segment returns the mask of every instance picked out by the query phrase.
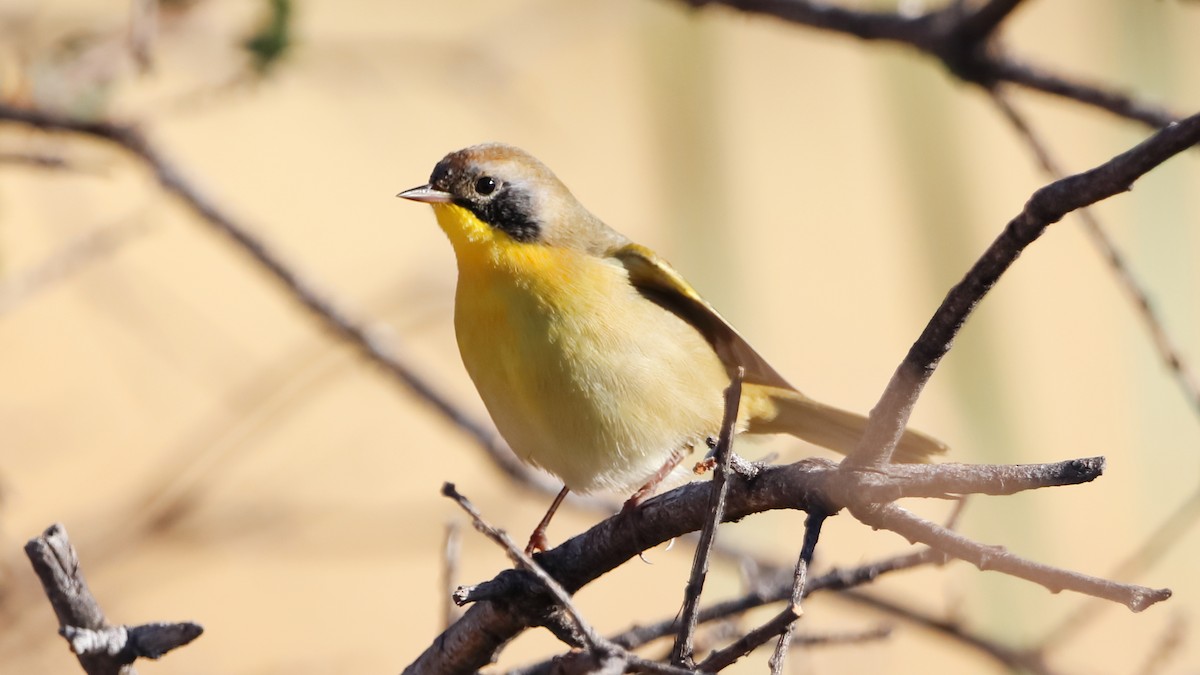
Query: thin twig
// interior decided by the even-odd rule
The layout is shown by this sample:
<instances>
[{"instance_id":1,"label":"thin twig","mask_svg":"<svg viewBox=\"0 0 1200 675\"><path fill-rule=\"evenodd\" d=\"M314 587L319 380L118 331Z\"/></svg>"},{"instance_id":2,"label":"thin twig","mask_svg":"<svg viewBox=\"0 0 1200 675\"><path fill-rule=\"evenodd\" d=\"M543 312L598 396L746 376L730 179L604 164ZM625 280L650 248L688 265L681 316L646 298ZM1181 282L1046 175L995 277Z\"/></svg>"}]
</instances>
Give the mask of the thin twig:
<instances>
[{"instance_id":1,"label":"thin twig","mask_svg":"<svg viewBox=\"0 0 1200 675\"><path fill-rule=\"evenodd\" d=\"M472 519L473 527L502 547L513 562L523 570L532 574L544 588L550 592L556 602L568 616L576 633L588 651L601 663L616 658L633 668L665 675L686 675L692 671L652 662L637 656L601 637L585 619L575 605L566 589L540 566L515 543L507 533L487 523L479 512L469 500L458 492L452 483L444 483L442 493L456 502Z\"/></svg>"},{"instance_id":2,"label":"thin twig","mask_svg":"<svg viewBox=\"0 0 1200 675\"><path fill-rule=\"evenodd\" d=\"M1031 489L1075 485L1094 480L1101 476L1106 466L1105 457L1089 457L1053 463L1012 465L976 465L953 463L938 464L935 471L928 470L927 465L909 464L891 464L877 470L847 472L848 480L834 487L846 489L847 493L839 496L846 503L887 503L903 496L958 500L960 495L981 494L996 496L1011 495Z\"/></svg>"},{"instance_id":3,"label":"thin twig","mask_svg":"<svg viewBox=\"0 0 1200 675\"><path fill-rule=\"evenodd\" d=\"M922 551L896 556L848 569L835 569L809 580L804 590L804 597L823 591L838 591L872 582L881 576L930 564L942 564L947 559L945 555L932 549L923 549ZM793 588L792 575L788 574L787 578L765 584L744 596L712 605L701 610L698 616L699 624L723 620L758 607L789 599ZM654 623L632 628L610 638L614 642L630 650L673 633L678 620L674 617Z\"/></svg>"},{"instance_id":4,"label":"thin twig","mask_svg":"<svg viewBox=\"0 0 1200 675\"><path fill-rule=\"evenodd\" d=\"M510 559L519 567L533 574L547 589L571 619L578 634L590 651L599 653L603 640L583 617L572 601L568 592L553 578L547 573L509 537L507 533L487 523L479 512L469 500L458 492L454 484L448 482L443 485L442 494L454 500L472 519L473 527L502 547Z\"/></svg>"},{"instance_id":5,"label":"thin twig","mask_svg":"<svg viewBox=\"0 0 1200 675\"><path fill-rule=\"evenodd\" d=\"M1077 76L1070 77L1049 72L1041 68L1010 57L996 58L992 66L992 73L996 82L1007 82L1046 94L1063 98L1094 107L1120 117L1139 122L1150 128L1161 128L1178 119L1177 115L1161 106L1139 100L1126 93L1083 81Z\"/></svg>"},{"instance_id":6,"label":"thin twig","mask_svg":"<svg viewBox=\"0 0 1200 675\"><path fill-rule=\"evenodd\" d=\"M768 662L773 675L781 675L792 640L796 620L802 615L801 601L804 596L808 570L811 564L822 526L827 516L824 508L817 506L810 509L806 518L804 539L794 574L792 590L789 604L777 618L782 622L782 632L779 636L774 653Z\"/></svg>"},{"instance_id":7,"label":"thin twig","mask_svg":"<svg viewBox=\"0 0 1200 675\"><path fill-rule=\"evenodd\" d=\"M851 513L864 524L893 531L914 543L920 542L974 565L984 571L999 571L1040 585L1055 593L1066 589L1123 604L1132 611L1139 612L1172 596L1170 589L1155 589L1112 581L1023 559L1000 547L978 543L929 521L918 517L894 504L859 507L850 506Z\"/></svg>"},{"instance_id":8,"label":"thin twig","mask_svg":"<svg viewBox=\"0 0 1200 675\"><path fill-rule=\"evenodd\" d=\"M768 621L748 632L738 640L723 648L712 652L705 660L695 668L700 672L718 672L732 665L738 660L774 638L789 635L789 629L800 616L798 605L788 603L783 609ZM773 666L772 672L776 672Z\"/></svg>"},{"instance_id":9,"label":"thin twig","mask_svg":"<svg viewBox=\"0 0 1200 675\"><path fill-rule=\"evenodd\" d=\"M670 656L671 665L688 668L693 667L693 640L696 627L700 600L709 566L710 558L717 528L724 519L734 432L737 419L745 369L739 367L725 392L724 403L724 414L715 451L715 464L711 485L711 497L709 503L709 516L701 532L694 556L691 572L686 587L677 637Z\"/></svg>"}]
</instances>

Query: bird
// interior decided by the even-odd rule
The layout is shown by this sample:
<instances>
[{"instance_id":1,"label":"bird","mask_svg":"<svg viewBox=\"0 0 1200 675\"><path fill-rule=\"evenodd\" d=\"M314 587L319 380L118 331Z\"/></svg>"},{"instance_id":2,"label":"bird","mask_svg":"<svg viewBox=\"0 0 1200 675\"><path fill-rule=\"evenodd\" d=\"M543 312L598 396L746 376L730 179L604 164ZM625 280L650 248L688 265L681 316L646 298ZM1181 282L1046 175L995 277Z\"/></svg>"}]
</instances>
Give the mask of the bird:
<instances>
[{"instance_id":1,"label":"bird","mask_svg":"<svg viewBox=\"0 0 1200 675\"><path fill-rule=\"evenodd\" d=\"M450 241L458 265L453 324L462 361L500 434L519 458L556 476L564 485L527 545L527 553L546 549L546 527L568 492L634 491L625 507L636 507L691 452L707 446L719 434L724 408L724 391L740 368L744 371L736 432L754 434L788 434L845 455L851 452L862 435L867 418L805 396L776 371L674 268L649 248L636 244L589 212L551 170L526 151L501 143L483 143L452 152L436 164L427 183L399 193L398 197L431 205L438 224ZM906 429L893 456L896 462L924 462L946 451L946 445L920 432Z\"/></svg>"}]
</instances>

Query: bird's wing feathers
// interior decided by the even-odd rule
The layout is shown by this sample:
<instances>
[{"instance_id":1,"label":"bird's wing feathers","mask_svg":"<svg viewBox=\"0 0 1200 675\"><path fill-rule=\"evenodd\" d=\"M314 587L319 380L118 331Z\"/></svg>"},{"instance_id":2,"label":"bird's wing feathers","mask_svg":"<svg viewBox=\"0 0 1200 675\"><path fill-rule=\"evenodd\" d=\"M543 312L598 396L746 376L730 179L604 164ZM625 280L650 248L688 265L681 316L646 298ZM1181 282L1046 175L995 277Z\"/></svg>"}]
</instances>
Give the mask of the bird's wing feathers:
<instances>
[{"instance_id":1,"label":"bird's wing feathers","mask_svg":"<svg viewBox=\"0 0 1200 675\"><path fill-rule=\"evenodd\" d=\"M731 375L739 365L745 368L745 382L795 390L763 357L759 355L733 327L688 284L686 280L665 261L648 248L632 243L615 249L609 254L625 267L631 284L647 298L686 321L697 329L711 345Z\"/></svg>"}]
</instances>

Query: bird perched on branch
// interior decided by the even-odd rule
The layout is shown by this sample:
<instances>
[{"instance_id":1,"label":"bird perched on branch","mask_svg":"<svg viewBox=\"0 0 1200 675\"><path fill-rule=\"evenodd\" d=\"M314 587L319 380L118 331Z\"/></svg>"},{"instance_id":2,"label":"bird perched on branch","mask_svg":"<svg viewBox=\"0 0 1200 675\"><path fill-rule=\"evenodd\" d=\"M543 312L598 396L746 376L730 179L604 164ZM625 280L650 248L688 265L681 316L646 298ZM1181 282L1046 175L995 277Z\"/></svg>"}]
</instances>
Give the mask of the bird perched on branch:
<instances>
[{"instance_id":1,"label":"bird perched on branch","mask_svg":"<svg viewBox=\"0 0 1200 675\"><path fill-rule=\"evenodd\" d=\"M545 527L568 491L587 493L599 489L636 491L627 505L636 505L692 451L718 435L723 413L723 392L739 366L745 370L737 429L750 434L785 433L844 454L853 450L867 422L864 417L812 400L787 383L675 270L648 248L635 244L588 212L546 166L520 149L501 144L482 144L450 153L435 166L427 184L400 193L398 197L431 204L439 224L451 241L459 266L455 310L456 336L463 362L501 434L521 459L551 472L565 485L529 541L529 551L545 549ZM940 442L912 430L905 432L893 457L900 462L920 462L946 450Z\"/></svg>"}]
</instances>

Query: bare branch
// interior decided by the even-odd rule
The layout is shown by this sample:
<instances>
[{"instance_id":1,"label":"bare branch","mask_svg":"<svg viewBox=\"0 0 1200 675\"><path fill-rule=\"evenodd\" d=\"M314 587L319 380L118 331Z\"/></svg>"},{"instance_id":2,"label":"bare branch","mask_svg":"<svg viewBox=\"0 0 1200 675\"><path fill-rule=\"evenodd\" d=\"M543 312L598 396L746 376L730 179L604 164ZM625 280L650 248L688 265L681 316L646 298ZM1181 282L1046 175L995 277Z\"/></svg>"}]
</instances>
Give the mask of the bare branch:
<instances>
[{"instance_id":1,"label":"bare branch","mask_svg":"<svg viewBox=\"0 0 1200 675\"><path fill-rule=\"evenodd\" d=\"M156 659L173 649L191 642L203 632L202 627L194 623L154 623L131 627L110 625L84 578L77 554L61 524L54 524L37 537L28 541L24 549L58 618L61 634L66 638L84 671L90 675L133 675L132 662L141 657Z\"/></svg>"},{"instance_id":2,"label":"bare branch","mask_svg":"<svg viewBox=\"0 0 1200 675\"><path fill-rule=\"evenodd\" d=\"M442 493L453 500L471 517L474 528L502 547L513 562L536 577L554 597L556 601L567 613L571 619L578 634L590 651L599 653L603 640L584 619L571 600L570 594L539 566L533 559L517 546L505 532L494 527L484 521L478 510L462 495L458 492L452 483L445 483L442 489Z\"/></svg>"},{"instance_id":3,"label":"bare branch","mask_svg":"<svg viewBox=\"0 0 1200 675\"><path fill-rule=\"evenodd\" d=\"M615 669L611 672L621 673L626 666L643 671L668 675L690 675L690 670L656 663L637 656L601 637L583 617L571 599L570 593L528 555L503 531L488 524L474 506L458 492L453 484L445 483L441 492L453 500L471 516L474 527L503 548L511 559L524 571L534 576L539 584L549 591L557 605L562 608L570 619L575 636L579 638L598 664L623 664L621 669ZM415 664L406 669L404 673L441 672L445 671L426 671L414 668Z\"/></svg>"},{"instance_id":4,"label":"bare branch","mask_svg":"<svg viewBox=\"0 0 1200 675\"><path fill-rule=\"evenodd\" d=\"M770 623L781 628L778 642L769 663L773 675L781 675L792 640L796 620L802 615L801 604L807 580L807 573L814 555L821 529L827 514L822 505L810 509L806 519L804 540L793 577L792 589L788 606Z\"/></svg>"},{"instance_id":5,"label":"bare branch","mask_svg":"<svg viewBox=\"0 0 1200 675\"><path fill-rule=\"evenodd\" d=\"M879 470L860 470L849 468L852 480L845 481L833 495L841 504L858 503L887 503L905 497L942 498L950 499L967 494L982 494L996 496L1010 495L1033 489L1081 484L1095 480L1105 469L1104 457L1091 457L1045 464L1003 465L974 465L953 463L939 464L936 471L928 471L926 465L908 464L891 464Z\"/></svg>"},{"instance_id":6,"label":"bare branch","mask_svg":"<svg viewBox=\"0 0 1200 675\"><path fill-rule=\"evenodd\" d=\"M930 564L943 564L946 559L946 555L931 549L925 549L919 552L889 558L849 569L835 569L809 580L803 592L803 598L820 591L838 591L871 582L884 575ZM717 621L741 614L751 609L789 599L794 585L790 574L773 582L764 584L745 596L715 604L700 611L698 621L702 623ZM630 650L673 633L678 619L674 617L651 624L634 627L609 639Z\"/></svg>"},{"instance_id":7,"label":"bare branch","mask_svg":"<svg viewBox=\"0 0 1200 675\"><path fill-rule=\"evenodd\" d=\"M670 658L672 665L683 667L693 667L693 640L696 626L699 603L708 569L717 527L723 521L728 491L727 475L730 471L733 438L742 391L742 382L746 369L739 367L725 393L724 404L724 415L715 452L715 464L711 486L711 496L709 502L709 516L706 520L697 545L681 611L678 633Z\"/></svg>"},{"instance_id":8,"label":"bare branch","mask_svg":"<svg viewBox=\"0 0 1200 675\"><path fill-rule=\"evenodd\" d=\"M174 649L186 645L201 635L204 628L192 622L167 623L156 622L132 627L112 626L100 629L80 628L64 625L59 633L66 638L77 655L129 663L138 658L157 659Z\"/></svg>"},{"instance_id":9,"label":"bare branch","mask_svg":"<svg viewBox=\"0 0 1200 675\"><path fill-rule=\"evenodd\" d=\"M1007 82L1070 100L1157 128L1176 120L1176 116L1158 106L1138 101L1127 95L1050 73L1009 57L995 46L995 32L1007 16L1020 4L1019 0L992 0L973 12L964 10L961 3L951 3L923 14L913 16L897 13L859 10L811 0L682 0L692 6L722 5L746 12L767 15L793 23L871 41L884 41L906 45L939 60L950 72L964 81L989 88L1000 82Z\"/></svg>"},{"instance_id":10,"label":"bare branch","mask_svg":"<svg viewBox=\"0 0 1200 675\"><path fill-rule=\"evenodd\" d=\"M765 623L746 633L743 637L724 648L712 652L696 669L701 672L718 672L732 665L739 659L778 636L790 639L790 628L800 616L801 612L798 604L789 603L777 614ZM779 672L775 665L782 667L783 660L778 655L780 651L777 647L776 655L771 658L772 673Z\"/></svg>"},{"instance_id":11,"label":"bare branch","mask_svg":"<svg viewBox=\"0 0 1200 675\"><path fill-rule=\"evenodd\" d=\"M1023 559L998 546L990 546L978 543L927 520L920 518L895 504L879 505L849 506L851 513L864 524L893 531L914 543L919 542L971 563L980 569L998 571L1039 584L1055 593L1066 589L1127 605L1131 611L1138 612L1171 596L1172 591L1119 583Z\"/></svg>"},{"instance_id":12,"label":"bare branch","mask_svg":"<svg viewBox=\"0 0 1200 675\"><path fill-rule=\"evenodd\" d=\"M1178 119L1178 116L1163 107L1138 100L1123 92L1107 89L1099 85L1085 82L1076 77L1069 77L1048 72L1036 66L1008 57L996 59L993 65L993 77L998 82L1006 82L1022 86L1029 89L1079 102L1127 119L1139 122L1151 128L1160 128Z\"/></svg>"},{"instance_id":13,"label":"bare branch","mask_svg":"<svg viewBox=\"0 0 1200 675\"><path fill-rule=\"evenodd\" d=\"M710 486L697 483L686 485L642 503L636 521L618 516L603 521L587 531L538 556L538 564L570 594L643 551L671 539L702 528L707 517ZM509 571L471 589L470 600L477 602L410 666L412 672L466 672L477 670L493 660L494 653L521 631L533 625L544 625L549 599L537 590L541 583L520 572ZM774 509L827 509L836 483L846 483L846 474L830 461L812 458L789 465L763 467L752 481L734 473L730 475L725 522L739 520L751 514ZM1056 463L1061 475L1046 474L1047 484L1057 484L1067 479L1079 481L1091 479L1088 475L1081 476L1071 463ZM926 491L932 479L911 481L912 490ZM941 465L923 465L919 468L934 475L943 470ZM978 470L994 476L995 467L985 466ZM958 475L966 469L953 465L950 473ZM898 499L907 496L902 489Z\"/></svg>"},{"instance_id":14,"label":"bare branch","mask_svg":"<svg viewBox=\"0 0 1200 675\"><path fill-rule=\"evenodd\" d=\"M786 631L786 625L799 619L791 605L787 605L780 613L764 624L751 630L726 647L712 652L695 670L702 673L722 671L767 642ZM884 625L865 630L830 633L792 635L790 642L794 646L813 647L817 648L865 643L884 640L891 636L893 630L891 626Z\"/></svg>"},{"instance_id":15,"label":"bare branch","mask_svg":"<svg viewBox=\"0 0 1200 675\"><path fill-rule=\"evenodd\" d=\"M88 587L83 575L77 554L70 542L64 527L57 523L45 530L40 536L28 541L25 550L45 590L61 626L71 626L80 628L101 629L108 625L102 610Z\"/></svg>"},{"instance_id":16,"label":"bare branch","mask_svg":"<svg viewBox=\"0 0 1200 675\"><path fill-rule=\"evenodd\" d=\"M953 287L895 372L871 414L870 422L857 448L845 461L848 466L879 467L889 462L897 442L905 427L918 397L963 324L976 306L1025 248L1039 237L1047 228L1068 213L1129 189L1138 178L1167 160L1200 141L1200 113L1165 127L1133 148L1090 170L1058 180L1037 190L1030 198L1021 213L1014 218L957 285Z\"/></svg>"}]
</instances>

